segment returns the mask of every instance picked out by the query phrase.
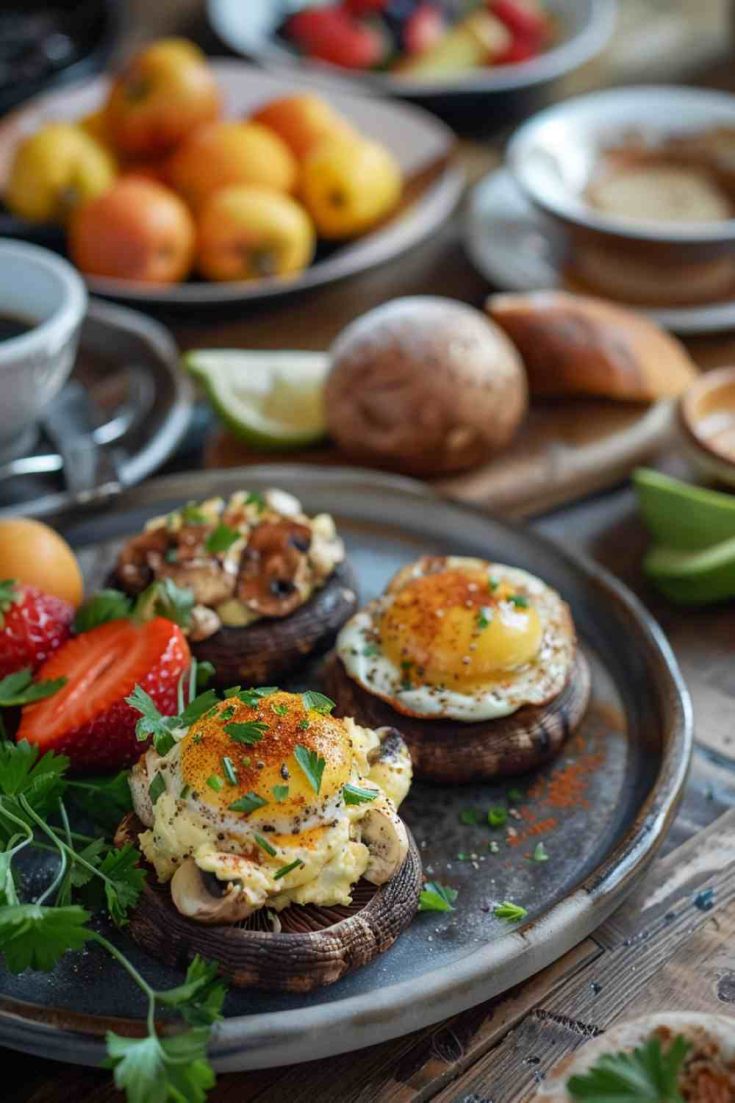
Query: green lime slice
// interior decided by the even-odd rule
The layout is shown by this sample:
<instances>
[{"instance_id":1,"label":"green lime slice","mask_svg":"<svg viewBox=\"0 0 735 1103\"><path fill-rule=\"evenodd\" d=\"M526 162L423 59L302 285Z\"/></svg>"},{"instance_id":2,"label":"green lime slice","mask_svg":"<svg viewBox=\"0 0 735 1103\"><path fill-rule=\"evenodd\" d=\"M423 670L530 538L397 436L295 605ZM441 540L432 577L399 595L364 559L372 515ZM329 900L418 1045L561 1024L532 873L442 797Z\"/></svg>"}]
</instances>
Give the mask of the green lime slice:
<instances>
[{"instance_id":1,"label":"green lime slice","mask_svg":"<svg viewBox=\"0 0 735 1103\"><path fill-rule=\"evenodd\" d=\"M325 353L302 351L254 351L213 349L191 351L183 357L184 367L199 381L218 416L237 438L252 446L265 449L296 449L317 443L327 435L324 402L324 385L330 362Z\"/></svg>"},{"instance_id":2,"label":"green lime slice","mask_svg":"<svg viewBox=\"0 0 735 1103\"><path fill-rule=\"evenodd\" d=\"M700 605L728 600L735 596L735 536L703 550L688 551L655 544L646 554L643 565L645 573L669 599L679 604Z\"/></svg>"},{"instance_id":3,"label":"green lime slice","mask_svg":"<svg viewBox=\"0 0 735 1103\"><path fill-rule=\"evenodd\" d=\"M655 542L676 549L690 551L701 550L735 536L735 495L689 484L652 469L640 468L633 473L633 480L642 516Z\"/></svg>"}]
</instances>

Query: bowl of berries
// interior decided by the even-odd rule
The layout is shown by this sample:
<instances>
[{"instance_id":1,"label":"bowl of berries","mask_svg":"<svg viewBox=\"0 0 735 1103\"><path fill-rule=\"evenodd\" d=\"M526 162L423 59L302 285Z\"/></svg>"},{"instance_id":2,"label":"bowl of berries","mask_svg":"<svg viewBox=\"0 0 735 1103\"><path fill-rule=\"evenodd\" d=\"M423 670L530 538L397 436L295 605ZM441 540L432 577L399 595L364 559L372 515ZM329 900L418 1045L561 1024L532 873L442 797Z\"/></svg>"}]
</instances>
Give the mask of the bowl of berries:
<instances>
[{"instance_id":1,"label":"bowl of berries","mask_svg":"<svg viewBox=\"0 0 735 1103\"><path fill-rule=\"evenodd\" d=\"M304 76L319 80L359 82L361 87L415 101L457 125L474 129L496 127L537 109L544 102L553 83L600 52L613 32L616 0L247 0L208 0L208 12L212 27L227 47L269 66L298 66Z\"/></svg>"}]
</instances>

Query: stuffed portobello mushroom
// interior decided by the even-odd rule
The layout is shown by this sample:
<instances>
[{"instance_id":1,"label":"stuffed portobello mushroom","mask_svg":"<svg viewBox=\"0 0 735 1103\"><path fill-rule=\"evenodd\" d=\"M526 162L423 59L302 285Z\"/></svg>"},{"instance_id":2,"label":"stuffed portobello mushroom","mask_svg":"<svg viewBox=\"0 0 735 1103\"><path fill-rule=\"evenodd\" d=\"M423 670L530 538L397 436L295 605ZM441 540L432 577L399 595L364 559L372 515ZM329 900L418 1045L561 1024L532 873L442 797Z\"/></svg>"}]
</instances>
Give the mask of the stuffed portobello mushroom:
<instances>
[{"instance_id":1,"label":"stuffed portobello mushroom","mask_svg":"<svg viewBox=\"0 0 735 1103\"><path fill-rule=\"evenodd\" d=\"M422 873L416 849L397 809L410 787L412 769L408 748L395 730L370 730L330 715L333 703L319 693L294 694L275 690L237 690L214 704L189 726L174 730L164 746L149 748L131 771L134 812L119 825L117 842L137 845L150 873L147 884L131 919L131 933L146 949L174 965L198 952L219 963L223 973L236 985L303 991L334 980L384 951L415 915Z\"/></svg>"},{"instance_id":2,"label":"stuffed portobello mushroom","mask_svg":"<svg viewBox=\"0 0 735 1103\"><path fill-rule=\"evenodd\" d=\"M518 568L468 557L424 557L399 571L382 595L352 617L343 627L325 669L325 686L340 710L371 726L390 725L399 728L410 747L416 774L441 781L459 782L522 773L552 758L584 715L590 695L590 670L577 641L570 610L560 596L540 579Z\"/></svg>"},{"instance_id":3,"label":"stuffed portobello mushroom","mask_svg":"<svg viewBox=\"0 0 735 1103\"><path fill-rule=\"evenodd\" d=\"M195 658L212 662L219 686L262 684L284 678L309 656L330 646L339 628L357 607L356 579L345 557L345 548L328 513L307 517L296 497L274 488L263 493L240 491L227 500L216 498L188 505L148 522L144 531L127 542L119 553L110 582L130 595L140 595L156 580L170 580L193 595L193 608L186 632Z\"/></svg>"}]
</instances>

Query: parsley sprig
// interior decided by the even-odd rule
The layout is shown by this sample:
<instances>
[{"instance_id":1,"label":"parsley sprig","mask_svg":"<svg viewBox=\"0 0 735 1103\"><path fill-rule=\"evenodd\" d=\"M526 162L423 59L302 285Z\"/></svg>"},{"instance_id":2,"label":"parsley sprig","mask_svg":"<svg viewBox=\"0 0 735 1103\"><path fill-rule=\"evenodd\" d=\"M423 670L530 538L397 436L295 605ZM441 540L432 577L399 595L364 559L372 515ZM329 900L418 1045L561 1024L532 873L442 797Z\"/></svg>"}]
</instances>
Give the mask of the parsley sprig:
<instances>
[{"instance_id":1,"label":"parsley sprig","mask_svg":"<svg viewBox=\"0 0 735 1103\"><path fill-rule=\"evenodd\" d=\"M64 686L68 680L64 677L48 681L34 682L31 668L24 668L0 679L0 708L17 708L46 698L54 694ZM0 738L5 738L7 733L1 716L0 717Z\"/></svg>"},{"instance_id":2,"label":"parsley sprig","mask_svg":"<svg viewBox=\"0 0 735 1103\"><path fill-rule=\"evenodd\" d=\"M454 911L454 905L458 895L458 890L443 885L438 882L432 881L425 884L419 898L419 911L448 912Z\"/></svg>"},{"instance_id":3,"label":"parsley sprig","mask_svg":"<svg viewBox=\"0 0 735 1103\"><path fill-rule=\"evenodd\" d=\"M572 1076L567 1082L567 1090L572 1099L582 1103L684 1103L678 1084L678 1077L690 1045L684 1037L676 1035L667 1050L663 1049L660 1039L654 1036L635 1050L604 1055L583 1074Z\"/></svg>"}]
</instances>

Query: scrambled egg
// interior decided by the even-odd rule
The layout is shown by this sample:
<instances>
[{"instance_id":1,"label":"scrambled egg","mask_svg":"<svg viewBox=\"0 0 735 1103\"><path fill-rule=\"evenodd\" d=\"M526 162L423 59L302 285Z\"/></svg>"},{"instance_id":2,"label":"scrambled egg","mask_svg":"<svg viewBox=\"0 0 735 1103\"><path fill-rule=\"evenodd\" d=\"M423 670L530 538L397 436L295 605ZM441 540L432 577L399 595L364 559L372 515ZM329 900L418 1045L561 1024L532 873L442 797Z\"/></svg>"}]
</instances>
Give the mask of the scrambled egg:
<instances>
[{"instance_id":1,"label":"scrambled egg","mask_svg":"<svg viewBox=\"0 0 735 1103\"><path fill-rule=\"evenodd\" d=\"M395 809L408 792L411 779L410 758L405 744L394 729L371 730L329 715L330 702L321 695L252 690L241 691L216 704L187 729L175 733L175 743L163 757L151 747L132 770L131 785L136 813L147 829L139 837L140 847L162 882L170 882L173 901L181 912L205 922L234 922L265 906L279 911L292 904L347 905L351 900L352 887L362 876L378 885L389 879L401 865L407 853L407 832Z\"/></svg>"}]
</instances>

